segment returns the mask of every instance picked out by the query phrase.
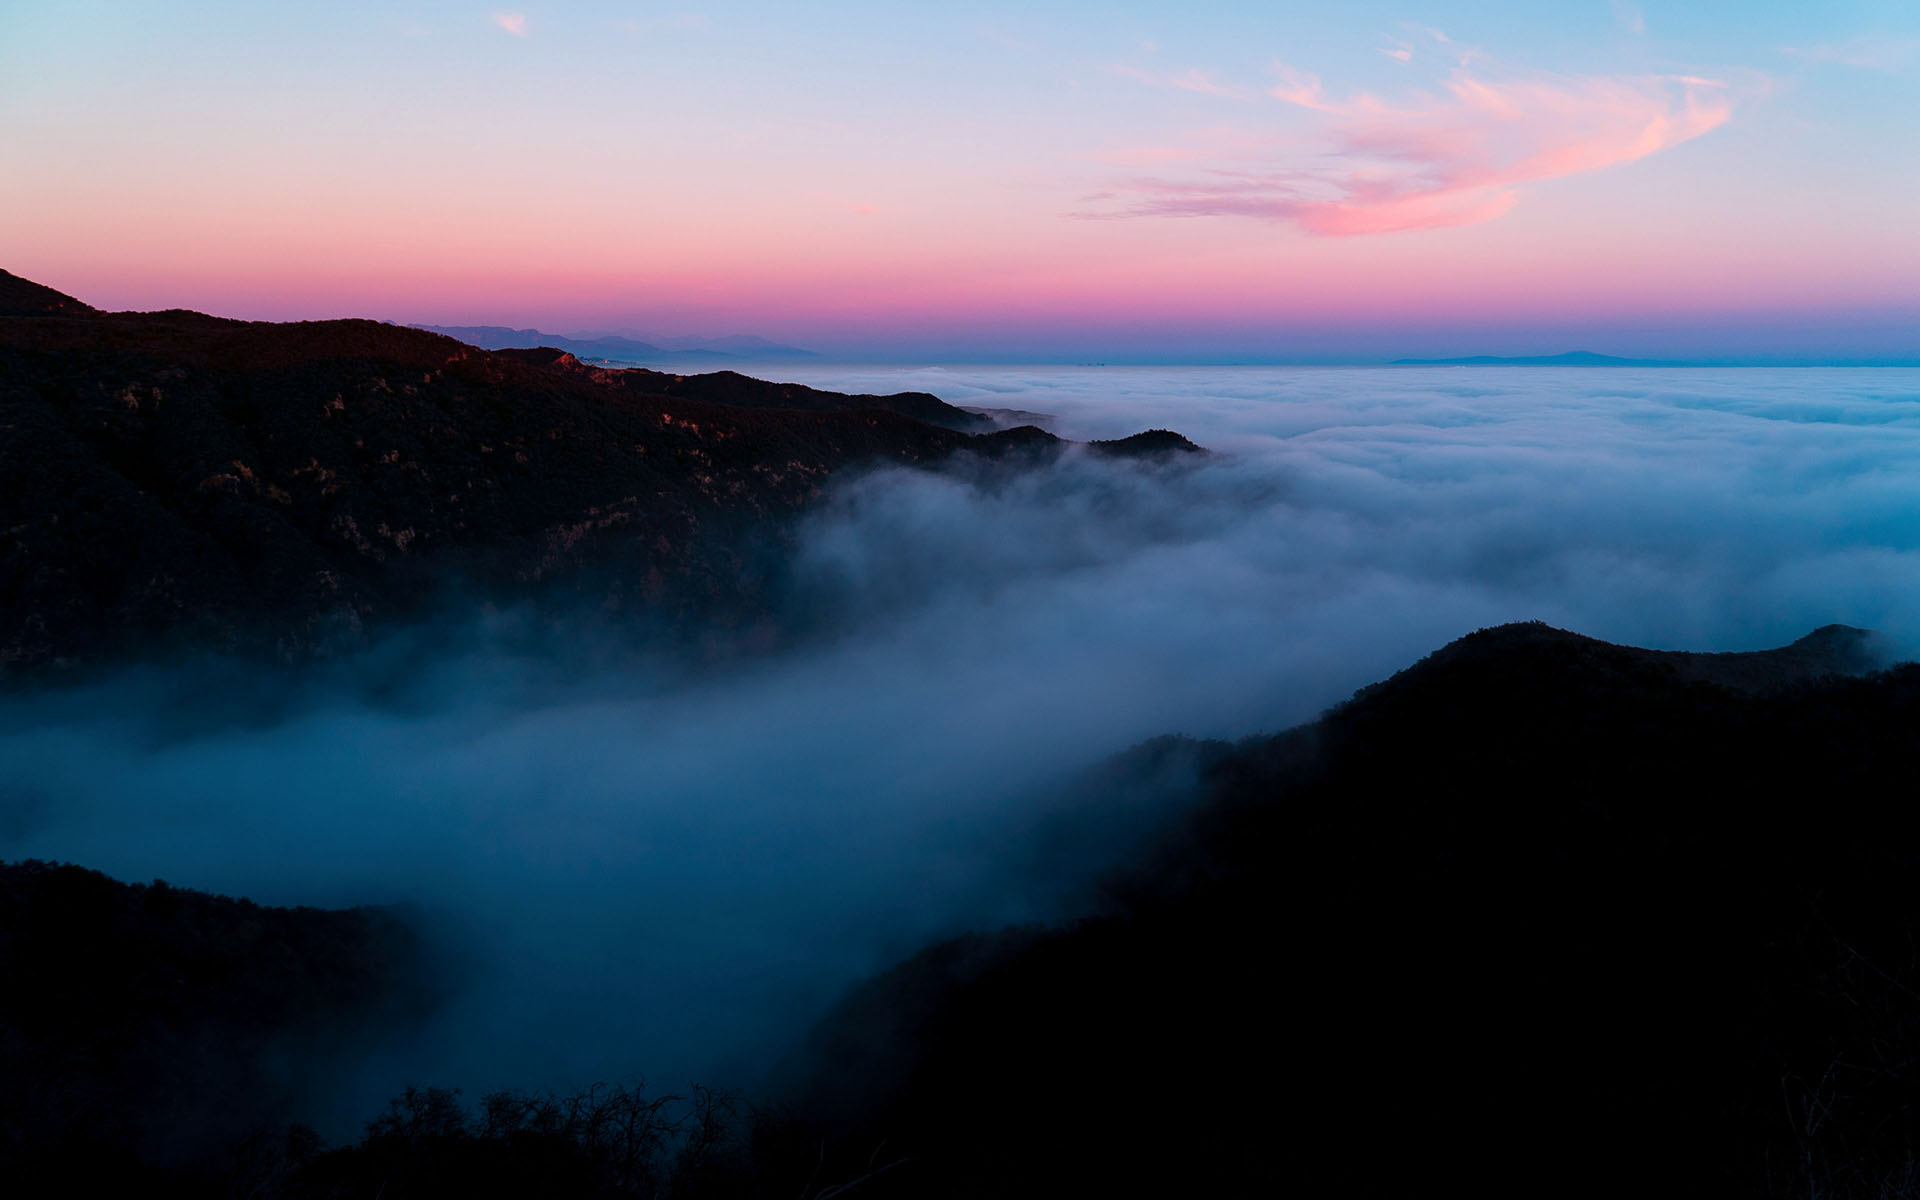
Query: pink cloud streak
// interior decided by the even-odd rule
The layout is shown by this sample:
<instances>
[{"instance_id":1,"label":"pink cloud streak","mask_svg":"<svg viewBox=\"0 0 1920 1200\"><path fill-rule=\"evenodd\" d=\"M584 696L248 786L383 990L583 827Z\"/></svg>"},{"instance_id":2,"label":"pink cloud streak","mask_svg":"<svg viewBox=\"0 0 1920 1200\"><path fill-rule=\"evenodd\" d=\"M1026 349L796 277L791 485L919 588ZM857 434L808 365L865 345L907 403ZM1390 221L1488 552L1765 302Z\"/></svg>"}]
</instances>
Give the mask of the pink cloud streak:
<instances>
[{"instance_id":1,"label":"pink cloud streak","mask_svg":"<svg viewBox=\"0 0 1920 1200\"><path fill-rule=\"evenodd\" d=\"M1317 115L1322 125L1319 162L1236 170L1218 168L1195 175L1140 180L1118 192L1129 201L1115 210L1080 215L1103 217L1236 215L1291 222L1314 235L1343 236L1442 228L1491 221L1512 209L1522 185L1633 162L1702 135L1730 120L1733 106L1725 84L1692 76L1537 77L1490 82L1462 68L1447 77L1440 92L1395 106L1363 92L1345 100L1329 99L1317 77L1282 68L1271 97Z\"/></svg>"}]
</instances>

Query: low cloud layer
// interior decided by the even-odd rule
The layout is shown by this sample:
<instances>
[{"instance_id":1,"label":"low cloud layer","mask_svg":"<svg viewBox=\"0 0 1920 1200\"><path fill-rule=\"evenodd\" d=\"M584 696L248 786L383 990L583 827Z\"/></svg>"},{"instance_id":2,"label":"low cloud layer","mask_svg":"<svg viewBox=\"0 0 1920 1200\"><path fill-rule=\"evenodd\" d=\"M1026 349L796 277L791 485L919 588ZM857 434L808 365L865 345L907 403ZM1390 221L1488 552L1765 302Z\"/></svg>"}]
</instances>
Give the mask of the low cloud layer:
<instances>
[{"instance_id":1,"label":"low cloud layer","mask_svg":"<svg viewBox=\"0 0 1920 1200\"><path fill-rule=\"evenodd\" d=\"M1230 737L1291 725L1474 627L1530 617L1639 645L1714 650L1775 646L1832 620L1867 625L1920 645L1920 376L1900 371L1233 369L862 371L821 367L804 381L871 392L923 387L955 402L1055 413L1061 433L1084 438L1174 427L1221 452L1200 465L1147 467L1075 456L1033 474L883 472L844 482L808 522L783 604L821 634L804 650L704 674L623 666L558 678L482 628L367 660L407 663L399 700L321 687L274 717L180 725L181 697L244 686L224 667L143 674L80 692L8 702L0 715L0 778L9 781L0 857L40 856L278 903L416 903L474 968L468 984L433 1027L403 1050L345 1072L336 1112L362 1116L405 1082L566 1087L644 1073L671 1087L693 1077L751 1082L846 984L933 936L1047 914L1066 877L1099 869L1098 860L1032 864L1033 832L1065 781L1105 756L1161 732Z\"/></svg>"},{"instance_id":2,"label":"low cloud layer","mask_svg":"<svg viewBox=\"0 0 1920 1200\"><path fill-rule=\"evenodd\" d=\"M920 387L960 404L1056 414L1055 430L1072 438L1110 438L1150 426L1173 427L1224 453L1215 465L1176 485L1219 497L1236 486L1267 499L1218 502L1240 518L1215 524L1210 537L1181 543L1188 554L1207 540L1221 560L1286 594L1307 577L1336 612L1367 588L1405 588L1424 597L1457 596L1459 618L1487 622L1539 617L1612 639L1682 649L1734 650L1778 643L1831 620L1873 626L1902 637L1920 636L1920 425L1920 373L1905 369L1188 368L797 369L806 383L873 390ZM1414 638L1437 626L1416 620Z\"/></svg>"}]
</instances>

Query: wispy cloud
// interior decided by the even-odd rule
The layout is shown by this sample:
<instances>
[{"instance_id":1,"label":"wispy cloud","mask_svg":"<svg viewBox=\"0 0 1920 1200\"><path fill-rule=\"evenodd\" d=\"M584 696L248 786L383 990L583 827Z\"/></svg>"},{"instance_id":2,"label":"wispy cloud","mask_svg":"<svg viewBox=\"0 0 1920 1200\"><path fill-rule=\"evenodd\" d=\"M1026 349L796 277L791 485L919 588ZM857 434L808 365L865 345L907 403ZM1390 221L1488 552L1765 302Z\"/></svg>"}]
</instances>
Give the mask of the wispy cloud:
<instances>
[{"instance_id":1,"label":"wispy cloud","mask_svg":"<svg viewBox=\"0 0 1920 1200\"><path fill-rule=\"evenodd\" d=\"M523 37L527 36L527 17L523 14L509 14L502 13L493 15L491 19L494 24L503 30L515 36Z\"/></svg>"},{"instance_id":2,"label":"wispy cloud","mask_svg":"<svg viewBox=\"0 0 1920 1200\"><path fill-rule=\"evenodd\" d=\"M1325 100L1322 82L1317 75L1297 71L1283 64L1276 64L1275 70L1280 79L1269 92L1272 97L1301 107L1322 111L1332 111L1333 106Z\"/></svg>"},{"instance_id":3,"label":"wispy cloud","mask_svg":"<svg viewBox=\"0 0 1920 1200\"><path fill-rule=\"evenodd\" d=\"M1612 6L1616 21L1625 32L1635 35L1644 35L1647 27L1644 12L1638 3L1633 0L1613 0Z\"/></svg>"},{"instance_id":4,"label":"wispy cloud","mask_svg":"<svg viewBox=\"0 0 1920 1200\"><path fill-rule=\"evenodd\" d=\"M1190 174L1133 181L1116 207L1078 215L1095 217L1242 216L1289 222L1320 235L1358 235L1470 225L1498 218L1516 204L1521 186L1639 160L1701 135L1731 119L1732 91L1720 82L1692 76L1534 76L1495 78L1458 67L1433 91L1395 105L1363 92L1344 99L1329 97L1319 77L1281 66L1271 97L1315 116L1319 127L1310 152L1289 154L1285 160L1222 162Z\"/></svg>"},{"instance_id":5,"label":"wispy cloud","mask_svg":"<svg viewBox=\"0 0 1920 1200\"><path fill-rule=\"evenodd\" d=\"M1783 53L1812 62L1828 63L1869 70L1894 71L1920 57L1920 36L1861 35L1839 42L1800 47L1783 47Z\"/></svg>"},{"instance_id":6,"label":"wispy cloud","mask_svg":"<svg viewBox=\"0 0 1920 1200\"><path fill-rule=\"evenodd\" d=\"M1176 89L1225 97L1241 96L1241 91L1216 82L1210 73L1197 70L1190 70L1168 79L1169 84Z\"/></svg>"},{"instance_id":7,"label":"wispy cloud","mask_svg":"<svg viewBox=\"0 0 1920 1200\"><path fill-rule=\"evenodd\" d=\"M1476 47L1462 43L1436 27L1403 21L1401 28L1417 38L1423 38L1433 43L1438 53L1451 58L1463 69L1477 60L1484 58L1484 54ZM1411 50L1411 46L1403 42L1399 43Z\"/></svg>"},{"instance_id":8,"label":"wispy cloud","mask_svg":"<svg viewBox=\"0 0 1920 1200\"><path fill-rule=\"evenodd\" d=\"M1124 144L1080 156L1086 160L1111 166L1141 169L1156 169L1178 163L1235 161L1273 154L1290 145L1286 139L1269 135L1255 135L1241 128L1223 125L1186 131L1177 142ZM1119 193L1105 191L1082 198L1087 201L1119 199Z\"/></svg>"}]
</instances>

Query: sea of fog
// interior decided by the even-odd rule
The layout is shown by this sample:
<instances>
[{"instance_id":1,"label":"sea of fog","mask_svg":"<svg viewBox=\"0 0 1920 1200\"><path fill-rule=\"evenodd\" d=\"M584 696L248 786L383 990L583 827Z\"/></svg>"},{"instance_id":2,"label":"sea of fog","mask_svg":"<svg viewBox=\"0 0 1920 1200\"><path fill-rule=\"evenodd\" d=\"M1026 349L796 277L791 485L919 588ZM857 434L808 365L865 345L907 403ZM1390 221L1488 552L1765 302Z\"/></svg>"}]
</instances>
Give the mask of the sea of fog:
<instances>
[{"instance_id":1,"label":"sea of fog","mask_svg":"<svg viewBox=\"0 0 1920 1200\"><path fill-rule=\"evenodd\" d=\"M928 390L960 405L1038 411L1076 440L1176 428L1215 452L1197 465L1146 466L1073 456L1024 476L884 472L843 480L805 524L787 603L831 633L794 650L703 672L581 666L560 681L478 625L411 664L404 705L324 688L276 718L182 726L160 712L233 677L199 663L0 707L0 858L43 857L281 904L412 903L470 968L430 1028L372 1060L342 1065L332 1112L367 1115L402 1085L565 1087L644 1075L673 1087L695 1078L751 1085L848 984L941 933L1056 915L1073 882L1106 866L1095 853L1053 861L1033 849L1066 780L1112 753L1162 732L1231 738L1294 724L1467 631L1532 617L1611 640L1668 648L1731 650L1777 646L1831 621L1878 628L1897 646L1920 646L1920 369L866 368L814 364L774 374L846 391Z\"/></svg>"}]
</instances>

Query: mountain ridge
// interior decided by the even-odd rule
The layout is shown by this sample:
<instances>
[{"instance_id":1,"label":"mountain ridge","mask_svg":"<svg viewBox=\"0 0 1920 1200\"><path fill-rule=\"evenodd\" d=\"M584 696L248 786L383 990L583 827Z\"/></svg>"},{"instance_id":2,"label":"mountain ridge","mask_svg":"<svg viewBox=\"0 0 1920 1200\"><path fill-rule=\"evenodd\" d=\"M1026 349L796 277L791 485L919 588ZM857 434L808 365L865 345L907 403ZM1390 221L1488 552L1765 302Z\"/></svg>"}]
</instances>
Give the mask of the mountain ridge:
<instances>
[{"instance_id":1,"label":"mountain ridge","mask_svg":"<svg viewBox=\"0 0 1920 1200\"><path fill-rule=\"evenodd\" d=\"M82 315L94 313L98 311L71 296L0 269L0 317L58 315Z\"/></svg>"},{"instance_id":2,"label":"mountain ridge","mask_svg":"<svg viewBox=\"0 0 1920 1200\"><path fill-rule=\"evenodd\" d=\"M36 1193L67 1188L55 1181L162 1170L230 1169L233 1148L265 1126L307 1119L335 1058L379 1052L386 1039L411 1029L443 1000L447 981L436 979L424 942L401 910L282 908L152 882L123 883L82 867L29 860L0 864L0 959L8 979L0 1003L0 1170Z\"/></svg>"},{"instance_id":3,"label":"mountain ridge","mask_svg":"<svg viewBox=\"0 0 1920 1200\"><path fill-rule=\"evenodd\" d=\"M1874 670L1865 631L1829 626L1777 649L1721 656L1647 651L1526 622L1468 634L1297 728L1228 743L1156 742L1145 761L1193 760L1193 798L1101 891L1104 902L1077 923L978 932L932 946L853 990L789 1070L791 1104L855 1146L877 1139L933 1162L952 1194L1322 1194L1404 1196L1469 1173L1480 1196L1574 1195L1621 1196L1652 1179L1679 1195L1898 1195L1920 1080L1911 866L1920 820L1907 798L1920 777L1920 664Z\"/></svg>"},{"instance_id":4,"label":"mountain ridge","mask_svg":"<svg viewBox=\"0 0 1920 1200\"><path fill-rule=\"evenodd\" d=\"M559 348L487 352L438 334L368 320L250 323L185 311L106 314L9 275L3 296L26 312L0 321L0 670L85 663L198 646L297 660L326 655L424 613L457 591L603 614L605 620L761 641L779 637L767 600L786 527L840 473L886 464L931 467L965 458L1038 461L1070 444L1035 428L1007 430L925 393L854 397L735 374L681 375L590 367Z\"/></svg>"},{"instance_id":5,"label":"mountain ridge","mask_svg":"<svg viewBox=\"0 0 1920 1200\"><path fill-rule=\"evenodd\" d=\"M807 359L817 357L815 353L752 335L728 335L717 338L685 336L652 340L615 333L565 335L501 326L446 326L412 323L407 327L442 334L486 350L525 349L546 346L565 350L585 359L629 361L666 360L696 360Z\"/></svg>"}]
</instances>

